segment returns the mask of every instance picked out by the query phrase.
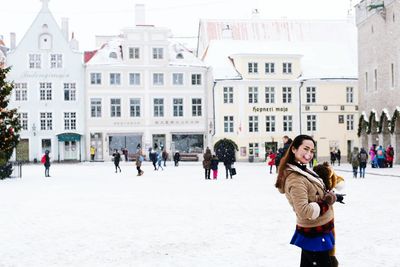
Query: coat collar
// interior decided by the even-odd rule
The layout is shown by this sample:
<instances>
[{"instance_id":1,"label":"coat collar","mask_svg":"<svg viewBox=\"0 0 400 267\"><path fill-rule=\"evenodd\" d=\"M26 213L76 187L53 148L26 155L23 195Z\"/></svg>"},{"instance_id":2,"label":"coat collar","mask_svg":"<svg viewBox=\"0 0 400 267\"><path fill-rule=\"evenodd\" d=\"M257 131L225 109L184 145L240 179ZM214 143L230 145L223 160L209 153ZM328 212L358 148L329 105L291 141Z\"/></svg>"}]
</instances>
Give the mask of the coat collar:
<instances>
[{"instance_id":1,"label":"coat collar","mask_svg":"<svg viewBox=\"0 0 400 267\"><path fill-rule=\"evenodd\" d=\"M325 186L321 178L318 178L318 175L313 171L308 169L308 171L314 174L316 176L314 176L309 173L305 171L304 171L297 166L289 163L287 163L287 166L290 168L288 169L296 172L304 176L311 182L318 185L319 186L323 189L326 190Z\"/></svg>"}]
</instances>

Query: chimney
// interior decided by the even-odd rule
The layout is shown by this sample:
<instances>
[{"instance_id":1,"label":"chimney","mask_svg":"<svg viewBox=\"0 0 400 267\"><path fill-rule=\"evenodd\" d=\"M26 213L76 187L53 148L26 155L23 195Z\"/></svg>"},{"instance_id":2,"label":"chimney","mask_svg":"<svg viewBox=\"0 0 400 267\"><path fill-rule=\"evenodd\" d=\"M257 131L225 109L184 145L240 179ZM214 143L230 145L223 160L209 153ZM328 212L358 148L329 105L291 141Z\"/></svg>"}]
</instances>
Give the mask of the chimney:
<instances>
[{"instance_id":1,"label":"chimney","mask_svg":"<svg viewBox=\"0 0 400 267\"><path fill-rule=\"evenodd\" d=\"M260 17L260 13L259 9L256 8L252 9L252 11L251 18L254 19L259 19Z\"/></svg>"},{"instance_id":2,"label":"chimney","mask_svg":"<svg viewBox=\"0 0 400 267\"><path fill-rule=\"evenodd\" d=\"M13 50L16 48L16 34L15 32L11 32L10 35L10 49Z\"/></svg>"},{"instance_id":3,"label":"chimney","mask_svg":"<svg viewBox=\"0 0 400 267\"><path fill-rule=\"evenodd\" d=\"M145 19L145 5L143 4L136 4L135 7L135 25L144 25L146 24Z\"/></svg>"},{"instance_id":4,"label":"chimney","mask_svg":"<svg viewBox=\"0 0 400 267\"><path fill-rule=\"evenodd\" d=\"M69 29L68 29L69 27L68 18L62 18L61 28L62 32L62 33L64 37L68 42L69 39Z\"/></svg>"},{"instance_id":5,"label":"chimney","mask_svg":"<svg viewBox=\"0 0 400 267\"><path fill-rule=\"evenodd\" d=\"M74 34L74 32L72 32L71 40L70 40L69 44L71 49L74 50L79 50L79 42L75 39Z\"/></svg>"}]
</instances>

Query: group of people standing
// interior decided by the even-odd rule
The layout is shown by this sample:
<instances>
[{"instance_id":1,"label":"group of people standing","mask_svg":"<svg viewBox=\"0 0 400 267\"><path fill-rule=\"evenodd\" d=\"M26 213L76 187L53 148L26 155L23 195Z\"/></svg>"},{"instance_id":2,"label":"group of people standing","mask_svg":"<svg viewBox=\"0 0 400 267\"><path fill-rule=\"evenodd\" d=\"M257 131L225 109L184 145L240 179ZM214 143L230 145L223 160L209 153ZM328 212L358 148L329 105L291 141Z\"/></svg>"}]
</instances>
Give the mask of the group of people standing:
<instances>
[{"instance_id":1,"label":"group of people standing","mask_svg":"<svg viewBox=\"0 0 400 267\"><path fill-rule=\"evenodd\" d=\"M378 145L374 144L370 147L369 153L371 160L371 167L374 168L387 168L385 167L392 168L393 166L394 154L394 150L392 146L388 145L386 149L381 145L377 146Z\"/></svg>"},{"instance_id":2,"label":"group of people standing","mask_svg":"<svg viewBox=\"0 0 400 267\"><path fill-rule=\"evenodd\" d=\"M203 155L203 167L205 171L205 179L211 179L211 169L213 172L213 178L215 181L218 177L218 167L220 160L216 155L211 153L211 148L207 147L205 152ZM234 161L235 160L230 157L223 157L222 161L225 167L226 177L227 180L228 178L232 179L232 176L236 174L236 169L232 167Z\"/></svg>"},{"instance_id":3,"label":"group of people standing","mask_svg":"<svg viewBox=\"0 0 400 267\"><path fill-rule=\"evenodd\" d=\"M288 149L292 142L292 141L293 140L286 135L282 138L283 143L283 147L279 148L275 153L271 148L266 154L266 162L269 167L269 171L271 175L272 174L272 170L274 165L276 167L276 171L278 174L278 168L281 160Z\"/></svg>"},{"instance_id":4,"label":"group of people standing","mask_svg":"<svg viewBox=\"0 0 400 267\"><path fill-rule=\"evenodd\" d=\"M341 153L340 149L333 149L335 150L331 150L330 155L330 162L332 166L334 166L336 161L338 162L338 166L340 166L341 157Z\"/></svg>"}]
</instances>

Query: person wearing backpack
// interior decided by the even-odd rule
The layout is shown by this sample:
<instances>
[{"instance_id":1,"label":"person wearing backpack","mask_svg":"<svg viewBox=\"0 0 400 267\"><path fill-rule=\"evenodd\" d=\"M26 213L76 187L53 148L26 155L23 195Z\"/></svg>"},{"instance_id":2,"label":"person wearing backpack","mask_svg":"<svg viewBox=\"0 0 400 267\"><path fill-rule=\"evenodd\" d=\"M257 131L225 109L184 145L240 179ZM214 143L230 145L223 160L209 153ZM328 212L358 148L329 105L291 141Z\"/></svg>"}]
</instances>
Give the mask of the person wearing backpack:
<instances>
[{"instance_id":1,"label":"person wearing backpack","mask_svg":"<svg viewBox=\"0 0 400 267\"><path fill-rule=\"evenodd\" d=\"M360 163L359 158L359 152L357 147L354 147L352 152L351 154L351 158L350 158L353 170L353 178L357 178L357 174Z\"/></svg>"},{"instance_id":2,"label":"person wearing backpack","mask_svg":"<svg viewBox=\"0 0 400 267\"><path fill-rule=\"evenodd\" d=\"M50 177L49 172L50 167L50 163L49 150L46 150L44 155L42 156L41 163L43 163L43 164L45 168L45 177Z\"/></svg>"},{"instance_id":3,"label":"person wearing backpack","mask_svg":"<svg viewBox=\"0 0 400 267\"><path fill-rule=\"evenodd\" d=\"M365 170L367 165L368 157L368 153L363 149L365 148L361 148L360 151L359 156L358 154L359 162L360 178L365 178Z\"/></svg>"},{"instance_id":4,"label":"person wearing backpack","mask_svg":"<svg viewBox=\"0 0 400 267\"><path fill-rule=\"evenodd\" d=\"M143 157L141 149L140 149L137 155L136 160L136 167L138 172L137 176L139 176L143 175L144 171L141 170L141 166L144 159L144 157Z\"/></svg>"},{"instance_id":5,"label":"person wearing backpack","mask_svg":"<svg viewBox=\"0 0 400 267\"><path fill-rule=\"evenodd\" d=\"M377 157L378 165L379 168L384 168L385 156L385 152L382 146L383 145L380 145L377 150L376 157Z\"/></svg>"}]
</instances>

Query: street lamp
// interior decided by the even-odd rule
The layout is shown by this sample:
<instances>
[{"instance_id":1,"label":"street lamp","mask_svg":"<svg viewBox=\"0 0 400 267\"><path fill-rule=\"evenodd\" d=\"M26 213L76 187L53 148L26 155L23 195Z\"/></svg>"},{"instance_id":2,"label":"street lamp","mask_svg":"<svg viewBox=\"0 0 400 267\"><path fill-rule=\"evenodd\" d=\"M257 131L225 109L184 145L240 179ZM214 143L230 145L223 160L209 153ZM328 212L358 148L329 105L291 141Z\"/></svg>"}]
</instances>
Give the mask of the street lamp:
<instances>
[{"instance_id":1,"label":"street lamp","mask_svg":"<svg viewBox=\"0 0 400 267\"><path fill-rule=\"evenodd\" d=\"M32 125L32 127L33 135L36 136L36 126L34 122Z\"/></svg>"}]
</instances>

